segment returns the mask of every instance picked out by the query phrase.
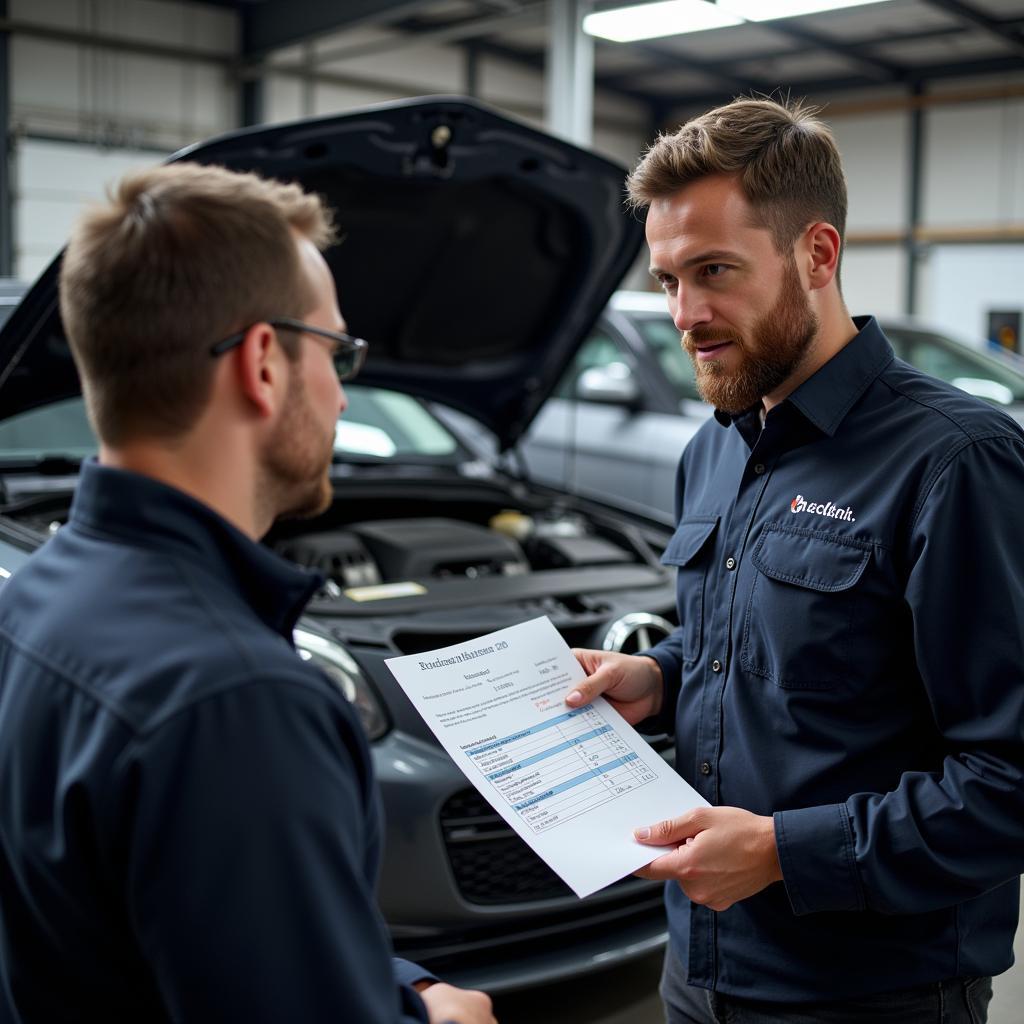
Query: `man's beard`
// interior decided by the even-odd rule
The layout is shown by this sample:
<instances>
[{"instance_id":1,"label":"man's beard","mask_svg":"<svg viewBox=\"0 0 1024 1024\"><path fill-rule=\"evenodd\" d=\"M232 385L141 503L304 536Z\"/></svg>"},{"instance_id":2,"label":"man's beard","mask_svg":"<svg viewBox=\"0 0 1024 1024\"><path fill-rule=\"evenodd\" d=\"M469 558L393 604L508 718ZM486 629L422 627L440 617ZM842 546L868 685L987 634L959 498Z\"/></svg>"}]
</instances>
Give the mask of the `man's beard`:
<instances>
[{"instance_id":1,"label":"man's beard","mask_svg":"<svg viewBox=\"0 0 1024 1024\"><path fill-rule=\"evenodd\" d=\"M308 518L319 514L329 507L333 498L330 476L334 447L334 433L325 434L315 417L297 367L293 365L283 415L265 450L262 465L262 483L260 499L272 519L287 518Z\"/></svg>"},{"instance_id":2,"label":"man's beard","mask_svg":"<svg viewBox=\"0 0 1024 1024\"><path fill-rule=\"evenodd\" d=\"M683 335L682 344L694 363L698 390L704 399L725 413L740 414L780 387L795 371L818 335L819 321L803 292L795 262L791 259L785 269L780 293L773 308L756 322L749 337L712 328L696 329ZM716 360L697 360L696 342L731 340L740 350L742 361L737 369L728 369Z\"/></svg>"}]
</instances>

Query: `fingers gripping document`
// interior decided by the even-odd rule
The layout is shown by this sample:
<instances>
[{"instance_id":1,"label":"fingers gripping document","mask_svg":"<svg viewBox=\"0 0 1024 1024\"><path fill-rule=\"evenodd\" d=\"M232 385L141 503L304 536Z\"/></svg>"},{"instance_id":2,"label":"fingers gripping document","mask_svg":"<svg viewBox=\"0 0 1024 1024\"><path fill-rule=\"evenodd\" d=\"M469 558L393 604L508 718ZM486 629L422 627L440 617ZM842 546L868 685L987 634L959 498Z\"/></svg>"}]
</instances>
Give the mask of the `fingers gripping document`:
<instances>
[{"instance_id":1,"label":"fingers gripping document","mask_svg":"<svg viewBox=\"0 0 1024 1024\"><path fill-rule=\"evenodd\" d=\"M545 616L443 649L387 660L389 669L457 766L503 818L581 898L643 866L667 850L636 843L631 830L708 803L687 784L601 696L581 709L568 708L563 697L586 674L552 624Z\"/></svg>"}]
</instances>

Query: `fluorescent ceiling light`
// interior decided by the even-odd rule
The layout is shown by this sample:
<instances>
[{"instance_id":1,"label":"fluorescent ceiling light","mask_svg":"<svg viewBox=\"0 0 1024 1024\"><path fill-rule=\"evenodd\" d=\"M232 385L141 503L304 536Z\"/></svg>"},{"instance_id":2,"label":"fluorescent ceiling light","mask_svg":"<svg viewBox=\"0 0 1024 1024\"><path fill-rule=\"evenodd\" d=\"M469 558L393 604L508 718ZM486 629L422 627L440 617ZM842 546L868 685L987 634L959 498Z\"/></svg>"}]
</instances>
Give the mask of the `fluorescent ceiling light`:
<instances>
[{"instance_id":1,"label":"fluorescent ceiling light","mask_svg":"<svg viewBox=\"0 0 1024 1024\"><path fill-rule=\"evenodd\" d=\"M583 19L583 28L588 34L618 42L629 42L645 39L689 33L742 24L743 18L702 0L663 0L659 2L634 5L590 14Z\"/></svg>"},{"instance_id":2,"label":"fluorescent ceiling light","mask_svg":"<svg viewBox=\"0 0 1024 1024\"><path fill-rule=\"evenodd\" d=\"M759 22L775 19L809 14L882 2L889 2L889 0L718 0L717 7L746 20Z\"/></svg>"}]
</instances>

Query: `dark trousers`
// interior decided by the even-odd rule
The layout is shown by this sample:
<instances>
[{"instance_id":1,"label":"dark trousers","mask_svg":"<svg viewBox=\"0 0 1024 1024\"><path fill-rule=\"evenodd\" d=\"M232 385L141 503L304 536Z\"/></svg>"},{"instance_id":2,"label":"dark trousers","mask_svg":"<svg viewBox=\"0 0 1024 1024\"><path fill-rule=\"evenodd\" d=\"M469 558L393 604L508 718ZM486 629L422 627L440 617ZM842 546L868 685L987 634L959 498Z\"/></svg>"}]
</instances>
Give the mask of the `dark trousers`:
<instances>
[{"instance_id":1,"label":"dark trousers","mask_svg":"<svg viewBox=\"0 0 1024 1024\"><path fill-rule=\"evenodd\" d=\"M897 991L847 1000L794 1004L762 1002L723 995L687 984L685 969L669 945L666 954L660 990L666 1013L667 1024L863 1024L985 1024L992 991L990 977L959 978Z\"/></svg>"}]
</instances>

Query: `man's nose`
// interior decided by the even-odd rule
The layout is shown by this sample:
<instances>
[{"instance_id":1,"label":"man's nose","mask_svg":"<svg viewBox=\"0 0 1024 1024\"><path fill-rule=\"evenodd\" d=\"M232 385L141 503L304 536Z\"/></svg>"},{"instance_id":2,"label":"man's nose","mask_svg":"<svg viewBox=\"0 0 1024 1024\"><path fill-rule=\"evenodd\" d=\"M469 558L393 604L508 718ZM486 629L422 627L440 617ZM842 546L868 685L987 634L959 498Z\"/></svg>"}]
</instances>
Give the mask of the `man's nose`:
<instances>
[{"instance_id":1,"label":"man's nose","mask_svg":"<svg viewBox=\"0 0 1024 1024\"><path fill-rule=\"evenodd\" d=\"M712 318L710 308L700 295L691 290L686 290L680 285L675 293L671 310L674 324L681 333L687 332L710 322Z\"/></svg>"},{"instance_id":2,"label":"man's nose","mask_svg":"<svg viewBox=\"0 0 1024 1024\"><path fill-rule=\"evenodd\" d=\"M339 393L338 408L338 416L340 417L346 410L348 406L348 399L344 389L339 381L338 389Z\"/></svg>"}]
</instances>

